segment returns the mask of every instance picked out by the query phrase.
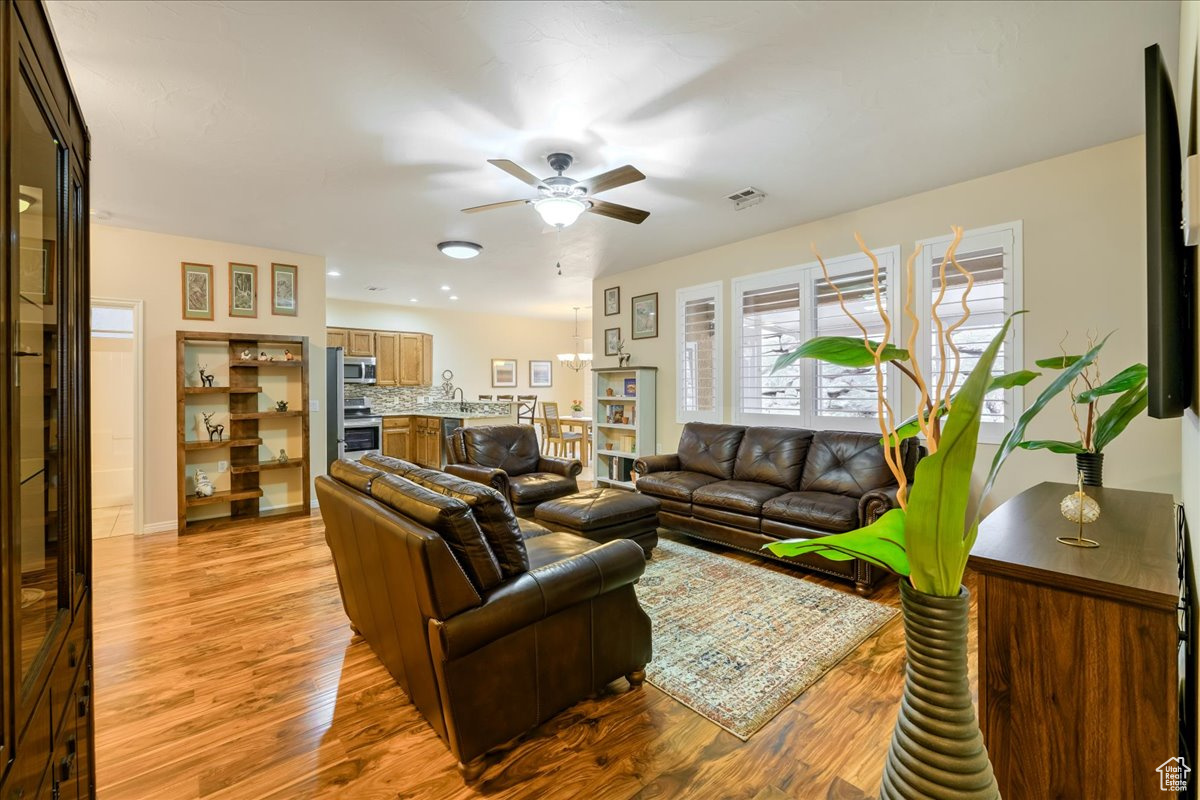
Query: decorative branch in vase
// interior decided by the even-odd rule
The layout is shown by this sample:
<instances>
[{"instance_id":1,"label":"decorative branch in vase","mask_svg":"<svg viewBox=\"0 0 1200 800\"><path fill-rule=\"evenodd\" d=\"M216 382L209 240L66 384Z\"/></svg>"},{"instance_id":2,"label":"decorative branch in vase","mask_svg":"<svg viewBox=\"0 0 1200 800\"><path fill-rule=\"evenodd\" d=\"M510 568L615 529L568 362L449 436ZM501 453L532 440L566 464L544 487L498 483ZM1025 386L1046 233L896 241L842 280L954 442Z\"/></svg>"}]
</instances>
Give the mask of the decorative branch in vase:
<instances>
[{"instance_id":1,"label":"decorative branch in vase","mask_svg":"<svg viewBox=\"0 0 1200 800\"><path fill-rule=\"evenodd\" d=\"M814 245L813 251L845 314L862 333L862 337L817 336L776 360L775 371L806 357L843 367L874 369L877 387L877 413L886 463L897 480L897 505L868 527L846 533L777 542L764 546L778 556L820 555L833 560L861 559L899 575L907 654L904 697L885 764L880 798L926 797L941 800L999 797L971 698L967 675L968 593L961 581L976 537L982 504L1007 457L1017 448L1031 419L1095 360L1103 340L1070 364L1045 388L1002 440L978 498L972 498L970 486L985 396L991 391L1028 384L1041 374L1024 369L995 377L991 371L1013 320L1008 316L960 386L963 355L953 338L970 316L968 301L975 279L954 257L963 232L958 226L938 269L938 288L928 321L937 355L937 368L927 379L915 354L921 322L914 311L914 264L919 248L906 261L903 314L910 324L906 349L890 344L893 328L881 290L878 261L857 233L857 245L872 263L874 304L884 328L880 342L871 340L867 326L852 313ZM890 364L914 384L919 396L916 415L900 422L885 395L885 369ZM930 454L919 462L910 488L902 464L906 440L922 436ZM958 320L946 325L947 267L955 269L963 286Z\"/></svg>"}]
</instances>

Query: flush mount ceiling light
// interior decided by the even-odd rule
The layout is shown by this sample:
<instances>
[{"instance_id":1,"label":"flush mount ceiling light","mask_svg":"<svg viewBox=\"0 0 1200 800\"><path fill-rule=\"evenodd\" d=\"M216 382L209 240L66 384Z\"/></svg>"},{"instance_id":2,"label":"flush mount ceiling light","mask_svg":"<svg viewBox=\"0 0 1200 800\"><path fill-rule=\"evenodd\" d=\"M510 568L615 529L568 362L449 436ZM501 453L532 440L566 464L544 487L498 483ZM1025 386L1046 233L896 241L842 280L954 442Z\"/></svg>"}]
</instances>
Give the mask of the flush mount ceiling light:
<instances>
[{"instance_id":1,"label":"flush mount ceiling light","mask_svg":"<svg viewBox=\"0 0 1200 800\"><path fill-rule=\"evenodd\" d=\"M328 270L326 275L333 277L338 277L341 275L340 271L334 270Z\"/></svg>"},{"instance_id":2,"label":"flush mount ceiling light","mask_svg":"<svg viewBox=\"0 0 1200 800\"><path fill-rule=\"evenodd\" d=\"M19 193L18 201L19 213L23 213L29 209L37 199L33 197L22 193Z\"/></svg>"},{"instance_id":3,"label":"flush mount ceiling light","mask_svg":"<svg viewBox=\"0 0 1200 800\"><path fill-rule=\"evenodd\" d=\"M462 241L444 241L437 244L438 249L445 255L457 259L469 259L478 256L482 250L481 245L472 242Z\"/></svg>"},{"instance_id":4,"label":"flush mount ceiling light","mask_svg":"<svg viewBox=\"0 0 1200 800\"><path fill-rule=\"evenodd\" d=\"M567 227L574 223L589 206L588 202L572 197L549 196L533 202L534 208L545 223L560 228Z\"/></svg>"},{"instance_id":5,"label":"flush mount ceiling light","mask_svg":"<svg viewBox=\"0 0 1200 800\"><path fill-rule=\"evenodd\" d=\"M579 307L573 307L575 312L574 347L576 352L570 353L561 353L556 355L561 365L578 372L586 365L592 361L592 354L580 352L581 339L578 333L578 313Z\"/></svg>"}]
</instances>

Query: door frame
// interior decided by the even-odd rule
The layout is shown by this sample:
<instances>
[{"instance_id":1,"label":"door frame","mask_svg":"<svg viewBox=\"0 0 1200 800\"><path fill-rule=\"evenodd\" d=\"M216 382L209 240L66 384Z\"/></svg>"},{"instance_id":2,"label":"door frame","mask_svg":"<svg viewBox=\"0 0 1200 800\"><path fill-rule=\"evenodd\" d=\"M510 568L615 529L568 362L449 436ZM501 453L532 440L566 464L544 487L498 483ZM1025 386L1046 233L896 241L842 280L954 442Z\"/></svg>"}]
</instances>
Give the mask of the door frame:
<instances>
[{"instance_id":1,"label":"door frame","mask_svg":"<svg viewBox=\"0 0 1200 800\"><path fill-rule=\"evenodd\" d=\"M139 299L125 299L93 296L89 300L89 359L91 334L90 315L91 308L95 305L131 309L133 316L134 363L134 414L133 435L134 439L133 500L133 534L138 535L143 534L144 512L144 468L146 460L144 426L144 301ZM91 422L89 418L89 431Z\"/></svg>"}]
</instances>

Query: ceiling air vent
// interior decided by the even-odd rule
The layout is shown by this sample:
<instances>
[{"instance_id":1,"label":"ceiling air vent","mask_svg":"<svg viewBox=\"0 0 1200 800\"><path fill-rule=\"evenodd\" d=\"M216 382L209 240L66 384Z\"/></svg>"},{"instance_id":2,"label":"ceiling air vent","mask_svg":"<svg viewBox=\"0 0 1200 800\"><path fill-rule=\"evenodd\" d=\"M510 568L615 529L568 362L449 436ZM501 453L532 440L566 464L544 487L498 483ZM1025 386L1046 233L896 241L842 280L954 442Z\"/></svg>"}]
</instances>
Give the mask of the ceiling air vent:
<instances>
[{"instance_id":1,"label":"ceiling air vent","mask_svg":"<svg viewBox=\"0 0 1200 800\"><path fill-rule=\"evenodd\" d=\"M759 204L766 198L766 193L752 186L727 195L727 199L733 202L735 206L735 210L741 210Z\"/></svg>"},{"instance_id":2,"label":"ceiling air vent","mask_svg":"<svg viewBox=\"0 0 1200 800\"><path fill-rule=\"evenodd\" d=\"M386 287L376 286L372 285L365 287L367 291L374 292L381 292L386 290Z\"/></svg>"}]
</instances>

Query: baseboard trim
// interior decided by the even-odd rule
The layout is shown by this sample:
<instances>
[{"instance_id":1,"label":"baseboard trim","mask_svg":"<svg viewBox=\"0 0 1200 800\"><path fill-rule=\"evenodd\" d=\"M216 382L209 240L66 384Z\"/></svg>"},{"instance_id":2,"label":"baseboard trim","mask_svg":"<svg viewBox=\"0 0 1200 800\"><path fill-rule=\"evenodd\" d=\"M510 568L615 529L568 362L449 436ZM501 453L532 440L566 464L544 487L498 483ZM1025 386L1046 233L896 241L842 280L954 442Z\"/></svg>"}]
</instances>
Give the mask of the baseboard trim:
<instances>
[{"instance_id":1,"label":"baseboard trim","mask_svg":"<svg viewBox=\"0 0 1200 800\"><path fill-rule=\"evenodd\" d=\"M173 532L178 530L178 523L175 519L161 522L148 524L143 524L142 534L147 534L165 532Z\"/></svg>"}]
</instances>

